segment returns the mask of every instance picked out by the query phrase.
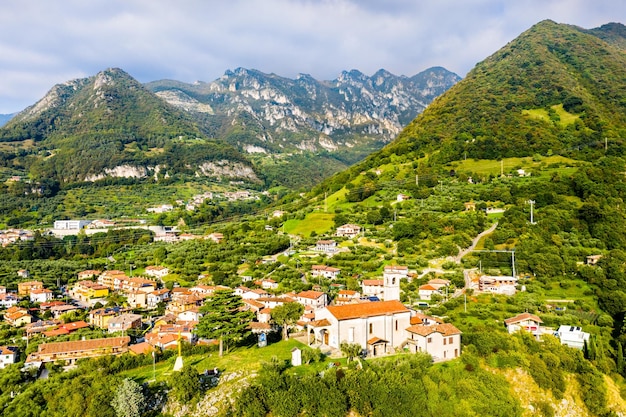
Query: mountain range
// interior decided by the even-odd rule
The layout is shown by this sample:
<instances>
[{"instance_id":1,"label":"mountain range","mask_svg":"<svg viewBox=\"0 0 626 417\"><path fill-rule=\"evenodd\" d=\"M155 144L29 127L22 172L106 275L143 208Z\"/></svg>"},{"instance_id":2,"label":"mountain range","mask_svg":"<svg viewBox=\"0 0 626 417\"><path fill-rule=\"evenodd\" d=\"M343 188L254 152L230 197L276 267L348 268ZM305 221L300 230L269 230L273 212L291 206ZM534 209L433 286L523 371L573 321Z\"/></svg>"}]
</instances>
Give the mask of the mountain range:
<instances>
[{"instance_id":1,"label":"mountain range","mask_svg":"<svg viewBox=\"0 0 626 417\"><path fill-rule=\"evenodd\" d=\"M187 84L175 81L157 81L142 85L122 70L113 68L87 78L74 80L53 87L44 98L13 117L0 131L0 142L10 143L31 157L22 160L21 166L34 178L54 178L61 184L99 180L107 178L211 177L215 179L242 180L256 184L297 186L310 185L355 162L387 143L435 97L457 82L459 77L442 68L433 68L410 78L395 76L381 69L371 78L357 71L344 72L337 80L322 83L304 74L293 80L242 68L226 72L223 77L211 83Z\"/></svg>"},{"instance_id":2,"label":"mountain range","mask_svg":"<svg viewBox=\"0 0 626 417\"><path fill-rule=\"evenodd\" d=\"M370 77L356 70L342 72L337 79L330 81L319 81L306 74L300 74L295 80L242 68L229 71L213 82L189 84L165 80L148 83L146 87L173 105L194 115L208 136L222 138L246 152L269 154L327 150L331 152L339 150L344 153L369 141L388 143L435 98L459 81L461 77L437 66L411 77L397 76L382 69Z\"/></svg>"}]
</instances>

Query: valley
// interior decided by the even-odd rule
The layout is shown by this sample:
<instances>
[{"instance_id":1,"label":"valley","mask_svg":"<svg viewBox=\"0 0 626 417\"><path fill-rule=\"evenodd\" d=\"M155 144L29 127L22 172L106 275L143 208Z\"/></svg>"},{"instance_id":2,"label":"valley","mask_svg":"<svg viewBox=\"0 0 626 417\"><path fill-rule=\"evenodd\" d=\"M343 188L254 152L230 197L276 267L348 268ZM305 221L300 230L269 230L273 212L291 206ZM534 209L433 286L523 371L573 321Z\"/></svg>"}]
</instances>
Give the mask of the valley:
<instances>
[{"instance_id":1,"label":"valley","mask_svg":"<svg viewBox=\"0 0 626 417\"><path fill-rule=\"evenodd\" d=\"M625 142L626 124L626 53L614 26L588 30L543 20L482 62L416 116L397 115L399 136L375 137L357 157L345 154L352 137L331 135L338 129L291 105L315 97L316 105L341 107L335 95L365 95L365 87L409 82L382 71L369 78L358 72L344 72L332 88L301 75L296 81L239 68L214 83L187 84L165 80L143 87L117 69L74 83L75 95L58 86L55 94L84 107L83 112L45 110L34 120L22 115L1 129L4 184L0 209L3 244L0 250L0 300L4 308L0 342L15 360L0 371L0 403L6 415L120 415L119 405L137 401L142 415L243 416L489 415L508 416L624 415L626 280ZM112 131L102 122L106 117L83 84L103 98L138 91L133 100L106 104L120 130ZM88 177L123 165L144 166L145 178L107 176L91 182ZM328 128L324 141L267 130L273 124L288 132L290 124L305 123L318 134ZM330 177L314 154L347 164ZM232 100L243 111L227 120L219 106ZM127 117L114 111L117 105L142 109ZM301 88L293 101L280 88ZM382 132L371 117L365 130ZM297 165L268 168L290 159ZM38 150L19 149L27 141ZM219 167L206 176L206 164ZM259 118L258 107L272 117ZM381 114L390 109L378 101ZM376 141L382 149L366 148Z\"/></svg>"}]
</instances>

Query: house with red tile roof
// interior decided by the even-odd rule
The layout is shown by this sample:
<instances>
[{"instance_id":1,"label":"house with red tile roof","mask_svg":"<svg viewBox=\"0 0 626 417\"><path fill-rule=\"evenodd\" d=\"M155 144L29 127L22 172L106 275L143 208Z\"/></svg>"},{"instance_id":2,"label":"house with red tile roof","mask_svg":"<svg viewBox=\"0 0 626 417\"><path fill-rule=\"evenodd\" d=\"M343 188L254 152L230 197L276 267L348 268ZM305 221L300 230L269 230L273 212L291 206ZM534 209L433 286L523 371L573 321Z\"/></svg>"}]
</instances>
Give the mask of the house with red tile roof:
<instances>
[{"instance_id":1,"label":"house with red tile roof","mask_svg":"<svg viewBox=\"0 0 626 417\"><path fill-rule=\"evenodd\" d=\"M170 292L167 288L163 288L152 292L147 295L147 308L152 309L157 308L159 303L168 301L170 297Z\"/></svg>"},{"instance_id":2,"label":"house with red tile roof","mask_svg":"<svg viewBox=\"0 0 626 417\"><path fill-rule=\"evenodd\" d=\"M420 300L431 300L432 296L432 295L437 294L441 294L440 293L439 289L432 285L427 283L428 284L421 285L418 290L418 295L419 293Z\"/></svg>"},{"instance_id":3,"label":"house with red tile roof","mask_svg":"<svg viewBox=\"0 0 626 417\"><path fill-rule=\"evenodd\" d=\"M424 352L429 354L437 361L449 360L460 356L460 331L452 324L444 323L439 319L414 312L395 299L390 301L367 302L334 306L329 306L315 312L315 319L307 324L307 335L313 334L314 343L338 349L341 343L358 343L368 355L377 356L388 354L404 348L412 352Z\"/></svg>"},{"instance_id":4,"label":"house with red tile roof","mask_svg":"<svg viewBox=\"0 0 626 417\"><path fill-rule=\"evenodd\" d=\"M18 283L18 296L30 296L31 291L37 289L43 289L44 287L42 282L40 281L28 281L26 282L22 282Z\"/></svg>"},{"instance_id":5,"label":"house with red tile roof","mask_svg":"<svg viewBox=\"0 0 626 417\"><path fill-rule=\"evenodd\" d=\"M351 290L339 290L335 299L334 300L334 304L337 305L350 304L360 302L360 298L361 296L360 292Z\"/></svg>"},{"instance_id":6,"label":"house with red tile roof","mask_svg":"<svg viewBox=\"0 0 626 417\"><path fill-rule=\"evenodd\" d=\"M315 310L320 309L325 307L329 304L330 300L327 294L320 291L315 291L311 290L307 291L303 291L295 295L295 301L305 306L311 306Z\"/></svg>"},{"instance_id":7,"label":"house with red tile roof","mask_svg":"<svg viewBox=\"0 0 626 417\"><path fill-rule=\"evenodd\" d=\"M258 300L260 298L268 295L267 291L264 290L259 288L260 289L250 289L247 291L242 292L241 297L244 299L256 299Z\"/></svg>"},{"instance_id":8,"label":"house with red tile roof","mask_svg":"<svg viewBox=\"0 0 626 417\"><path fill-rule=\"evenodd\" d=\"M40 344L37 351L30 354L26 361L26 365L35 363L63 361L67 364L73 364L79 359L96 357L108 355L116 355L124 353L128 351L130 340L129 336L84 340Z\"/></svg>"},{"instance_id":9,"label":"house with red tile roof","mask_svg":"<svg viewBox=\"0 0 626 417\"><path fill-rule=\"evenodd\" d=\"M19 301L17 296L15 293L11 293L3 292L5 293L0 293L0 307L5 308L10 308L15 306L18 302Z\"/></svg>"},{"instance_id":10,"label":"house with red tile roof","mask_svg":"<svg viewBox=\"0 0 626 417\"><path fill-rule=\"evenodd\" d=\"M15 363L19 360L18 348L14 346L0 346L0 369L3 369L8 366Z\"/></svg>"},{"instance_id":11,"label":"house with red tile roof","mask_svg":"<svg viewBox=\"0 0 626 417\"><path fill-rule=\"evenodd\" d=\"M4 314L4 320L8 323L16 327L31 323L33 319L32 315L28 311L28 309L16 306L14 306L7 309Z\"/></svg>"},{"instance_id":12,"label":"house with red tile roof","mask_svg":"<svg viewBox=\"0 0 626 417\"><path fill-rule=\"evenodd\" d=\"M308 332L313 334L315 342L338 350L342 342L358 343L372 355L376 356L392 352L396 348L401 346L406 340L405 329L409 328L412 311L396 300L388 301L371 302L328 307L315 311L315 320L307 324Z\"/></svg>"},{"instance_id":13,"label":"house with red tile roof","mask_svg":"<svg viewBox=\"0 0 626 417\"><path fill-rule=\"evenodd\" d=\"M78 322L73 322L60 325L57 327L47 330L43 332L44 336L49 337L64 335L66 335L83 328L88 328L89 324L83 321L76 321Z\"/></svg>"},{"instance_id":14,"label":"house with red tile roof","mask_svg":"<svg viewBox=\"0 0 626 417\"><path fill-rule=\"evenodd\" d=\"M430 354L435 361L443 361L457 358L461 352L460 340L461 336L461 332L453 324L447 323L428 325L418 324L410 326L406 330L409 336L405 345L412 352L422 352Z\"/></svg>"},{"instance_id":15,"label":"house with red tile roof","mask_svg":"<svg viewBox=\"0 0 626 417\"><path fill-rule=\"evenodd\" d=\"M334 279L338 278L341 271L339 268L336 268L325 265L313 265L311 268L311 277L321 277L330 279Z\"/></svg>"},{"instance_id":16,"label":"house with red tile roof","mask_svg":"<svg viewBox=\"0 0 626 417\"><path fill-rule=\"evenodd\" d=\"M359 225L353 224L345 224L341 226L339 226L336 230L336 236L341 237L353 238L359 235L361 231L361 227Z\"/></svg>"},{"instance_id":17,"label":"house with red tile roof","mask_svg":"<svg viewBox=\"0 0 626 417\"><path fill-rule=\"evenodd\" d=\"M525 312L504 320L504 322L508 332L511 334L520 331L525 331L529 332L538 338L542 334L541 326L543 322L538 316Z\"/></svg>"},{"instance_id":18,"label":"house with red tile roof","mask_svg":"<svg viewBox=\"0 0 626 417\"><path fill-rule=\"evenodd\" d=\"M367 297L371 296L376 297L382 299L384 291L384 281L381 279L364 279L361 283L361 291L363 295Z\"/></svg>"},{"instance_id":19,"label":"house with red tile roof","mask_svg":"<svg viewBox=\"0 0 626 417\"><path fill-rule=\"evenodd\" d=\"M51 300L54 296L53 291L46 288L35 288L30 291L30 303L44 303Z\"/></svg>"},{"instance_id":20,"label":"house with red tile roof","mask_svg":"<svg viewBox=\"0 0 626 417\"><path fill-rule=\"evenodd\" d=\"M162 266L155 266L151 265L145 267L145 274L156 278L162 278L167 275L169 274L169 268Z\"/></svg>"},{"instance_id":21,"label":"house with red tile roof","mask_svg":"<svg viewBox=\"0 0 626 417\"><path fill-rule=\"evenodd\" d=\"M145 354L149 354L154 351L154 346L147 342L142 342L137 344L131 345L129 347L129 352L136 355Z\"/></svg>"}]
</instances>

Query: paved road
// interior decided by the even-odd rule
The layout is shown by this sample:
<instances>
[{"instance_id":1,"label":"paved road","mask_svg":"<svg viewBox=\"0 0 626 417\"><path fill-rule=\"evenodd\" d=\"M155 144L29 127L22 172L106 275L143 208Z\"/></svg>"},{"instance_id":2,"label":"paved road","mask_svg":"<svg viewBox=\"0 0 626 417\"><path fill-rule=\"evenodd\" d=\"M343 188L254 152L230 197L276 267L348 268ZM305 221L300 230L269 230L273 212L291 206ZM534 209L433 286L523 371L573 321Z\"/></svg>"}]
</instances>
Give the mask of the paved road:
<instances>
[{"instance_id":1,"label":"paved road","mask_svg":"<svg viewBox=\"0 0 626 417\"><path fill-rule=\"evenodd\" d=\"M460 251L458 255L454 258L454 262L458 264L461 262L462 258L475 249L475 248L479 241L482 237L491 233L497 228L498 222L496 222L486 230L477 235L472 241L471 245L467 248Z\"/></svg>"}]
</instances>

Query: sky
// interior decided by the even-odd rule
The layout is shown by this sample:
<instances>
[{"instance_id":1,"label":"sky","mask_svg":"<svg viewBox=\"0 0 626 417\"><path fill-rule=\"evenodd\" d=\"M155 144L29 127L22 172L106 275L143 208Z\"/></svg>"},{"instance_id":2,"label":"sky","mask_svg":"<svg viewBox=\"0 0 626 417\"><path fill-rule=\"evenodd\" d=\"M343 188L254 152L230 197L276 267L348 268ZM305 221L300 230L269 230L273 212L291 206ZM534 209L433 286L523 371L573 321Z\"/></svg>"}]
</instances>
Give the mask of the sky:
<instances>
[{"instance_id":1,"label":"sky","mask_svg":"<svg viewBox=\"0 0 626 417\"><path fill-rule=\"evenodd\" d=\"M188 82L216 80L227 70L242 67L292 78L303 72L319 80L333 80L344 70L356 69L370 76L382 68L394 74L411 76L433 66L441 66L463 77L478 63L495 52L538 22L548 19L589 29L611 22L626 23L626 0L221 0L3 0L0 6L0 115L17 112L38 101L56 84L93 75L106 68L119 67L141 82L170 79Z\"/></svg>"}]
</instances>

